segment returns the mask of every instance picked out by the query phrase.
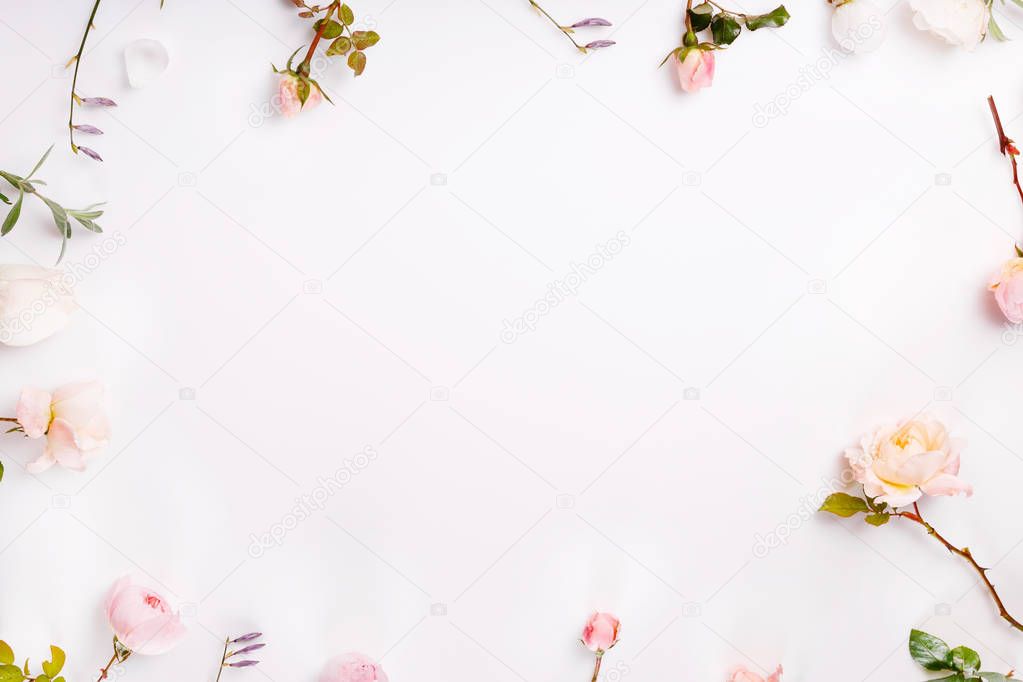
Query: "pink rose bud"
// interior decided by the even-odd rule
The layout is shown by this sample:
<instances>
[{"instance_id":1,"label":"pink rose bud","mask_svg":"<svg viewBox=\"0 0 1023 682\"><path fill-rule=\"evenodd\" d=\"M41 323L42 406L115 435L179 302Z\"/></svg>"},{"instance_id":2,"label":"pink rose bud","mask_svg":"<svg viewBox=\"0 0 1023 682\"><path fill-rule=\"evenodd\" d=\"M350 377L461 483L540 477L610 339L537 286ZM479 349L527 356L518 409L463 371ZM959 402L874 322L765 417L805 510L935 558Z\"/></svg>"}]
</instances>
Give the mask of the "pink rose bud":
<instances>
[{"instance_id":1,"label":"pink rose bud","mask_svg":"<svg viewBox=\"0 0 1023 682\"><path fill-rule=\"evenodd\" d=\"M617 643L620 629L620 622L613 614L596 612L587 621L582 634L582 643L590 650L601 655Z\"/></svg>"},{"instance_id":2,"label":"pink rose bud","mask_svg":"<svg viewBox=\"0 0 1023 682\"><path fill-rule=\"evenodd\" d=\"M295 116L303 110L314 107L320 103L323 98L322 94L315 85L309 84L310 92L303 106L299 93L300 80L298 76L292 73L283 73L280 78L278 95L280 103L280 111L286 117L290 118Z\"/></svg>"},{"instance_id":3,"label":"pink rose bud","mask_svg":"<svg viewBox=\"0 0 1023 682\"><path fill-rule=\"evenodd\" d=\"M675 60L680 83L682 88L685 92L695 92L712 85L715 69L715 58L713 50L704 50L697 47L686 49L681 62L676 54Z\"/></svg>"},{"instance_id":4,"label":"pink rose bud","mask_svg":"<svg viewBox=\"0 0 1023 682\"><path fill-rule=\"evenodd\" d=\"M117 581L111 589L106 599L105 612L111 628L120 643L134 654L145 655L155 655L165 653L179 644L186 634L186 629L179 616L160 593L152 589L134 583L131 578L126 576Z\"/></svg>"},{"instance_id":5,"label":"pink rose bud","mask_svg":"<svg viewBox=\"0 0 1023 682\"><path fill-rule=\"evenodd\" d=\"M775 672L769 675L766 679L750 671L744 667L740 666L733 670L730 677L728 678L728 682L780 682L783 671L782 666L779 665Z\"/></svg>"},{"instance_id":6,"label":"pink rose bud","mask_svg":"<svg viewBox=\"0 0 1023 682\"><path fill-rule=\"evenodd\" d=\"M388 678L381 667L371 659L363 654L352 652L334 658L326 666L318 682L388 682Z\"/></svg>"},{"instance_id":7,"label":"pink rose bud","mask_svg":"<svg viewBox=\"0 0 1023 682\"><path fill-rule=\"evenodd\" d=\"M1023 323L1023 258L1013 258L1005 263L998 273L994 275L989 283L989 289L993 294L997 304L1008 321L1014 324Z\"/></svg>"},{"instance_id":8,"label":"pink rose bud","mask_svg":"<svg viewBox=\"0 0 1023 682\"><path fill-rule=\"evenodd\" d=\"M611 22L602 18L588 18L576 22L569 27L572 28L576 28L598 26L608 27L612 26Z\"/></svg>"}]
</instances>

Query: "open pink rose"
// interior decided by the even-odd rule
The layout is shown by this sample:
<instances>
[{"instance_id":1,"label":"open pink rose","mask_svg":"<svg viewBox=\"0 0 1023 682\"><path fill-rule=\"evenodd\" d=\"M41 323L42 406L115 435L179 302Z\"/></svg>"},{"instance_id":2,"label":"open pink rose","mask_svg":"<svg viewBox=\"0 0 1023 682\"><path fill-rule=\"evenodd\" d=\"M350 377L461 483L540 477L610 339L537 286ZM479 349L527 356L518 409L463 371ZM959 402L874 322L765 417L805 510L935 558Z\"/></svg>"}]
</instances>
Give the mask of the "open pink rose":
<instances>
[{"instance_id":1,"label":"open pink rose","mask_svg":"<svg viewBox=\"0 0 1023 682\"><path fill-rule=\"evenodd\" d=\"M994 275L989 283L989 290L993 292L996 301L1008 321L1014 324L1023 323L1023 258L1013 258L1005 263L999 271Z\"/></svg>"},{"instance_id":2,"label":"open pink rose","mask_svg":"<svg viewBox=\"0 0 1023 682\"><path fill-rule=\"evenodd\" d=\"M337 657L328 662L318 682L388 682L388 678L381 667L371 659L363 654L352 652Z\"/></svg>"},{"instance_id":3,"label":"open pink rose","mask_svg":"<svg viewBox=\"0 0 1023 682\"><path fill-rule=\"evenodd\" d=\"M84 470L88 460L108 444L110 436L110 425L104 409L104 386L97 381L68 384L56 390L52 395L39 389L27 388L23 390L17 406L16 417L26 436L34 440L46 436L46 447L41 457L27 466L29 473L41 473L56 464L74 470Z\"/></svg>"},{"instance_id":4,"label":"open pink rose","mask_svg":"<svg viewBox=\"0 0 1023 682\"><path fill-rule=\"evenodd\" d=\"M323 97L318 87L309 83L310 92L303 107L299 93L300 79L292 73L284 73L280 75L279 88L280 111L285 117L292 118L304 109L308 109L316 106L322 101Z\"/></svg>"},{"instance_id":5,"label":"open pink rose","mask_svg":"<svg viewBox=\"0 0 1023 682\"><path fill-rule=\"evenodd\" d=\"M950 438L943 424L926 416L880 427L862 439L860 447L847 449L845 453L856 481L862 484L867 495L893 507L903 506L917 501L922 495L947 496L962 493L972 496L972 487L958 478L962 440Z\"/></svg>"},{"instance_id":6,"label":"open pink rose","mask_svg":"<svg viewBox=\"0 0 1023 682\"><path fill-rule=\"evenodd\" d=\"M134 583L131 578L126 576L115 582L106 599L105 612L111 628L120 643L134 654L153 655L165 653L180 643L186 633L186 628L163 596L154 590Z\"/></svg>"},{"instance_id":7,"label":"open pink rose","mask_svg":"<svg viewBox=\"0 0 1023 682\"><path fill-rule=\"evenodd\" d=\"M750 671L744 667L740 666L733 670L730 677L728 678L728 682L780 682L783 671L782 666L779 665L775 672L771 673L766 679Z\"/></svg>"},{"instance_id":8,"label":"open pink rose","mask_svg":"<svg viewBox=\"0 0 1023 682\"><path fill-rule=\"evenodd\" d=\"M682 89L687 92L695 92L701 89L712 85L715 69L715 57L712 50L704 50L697 47L693 47L686 50L682 59L675 57L676 65L679 79Z\"/></svg>"},{"instance_id":9,"label":"open pink rose","mask_svg":"<svg viewBox=\"0 0 1023 682\"><path fill-rule=\"evenodd\" d=\"M582 642L591 651L601 654L611 648L617 643L620 629L620 621L613 614L596 612L588 619L582 634Z\"/></svg>"}]
</instances>

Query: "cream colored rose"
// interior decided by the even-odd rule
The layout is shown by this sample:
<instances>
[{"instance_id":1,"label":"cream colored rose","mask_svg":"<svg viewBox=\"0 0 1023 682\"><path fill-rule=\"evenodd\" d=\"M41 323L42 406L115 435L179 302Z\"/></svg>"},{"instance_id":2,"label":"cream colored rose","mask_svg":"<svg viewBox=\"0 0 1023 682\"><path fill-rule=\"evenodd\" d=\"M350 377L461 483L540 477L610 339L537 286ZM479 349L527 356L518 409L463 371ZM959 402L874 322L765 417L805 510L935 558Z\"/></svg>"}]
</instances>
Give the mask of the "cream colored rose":
<instances>
[{"instance_id":1,"label":"cream colored rose","mask_svg":"<svg viewBox=\"0 0 1023 682\"><path fill-rule=\"evenodd\" d=\"M972 50L983 40L986 35L991 17L989 3L984 0L910 0L910 5L914 13L913 22L918 29L928 31L945 39L948 43Z\"/></svg>"},{"instance_id":2,"label":"cream colored rose","mask_svg":"<svg viewBox=\"0 0 1023 682\"><path fill-rule=\"evenodd\" d=\"M0 344L11 346L28 346L48 338L65 327L76 306L73 294L62 282L62 271L33 266L19 265L0 265Z\"/></svg>"},{"instance_id":3,"label":"cream colored rose","mask_svg":"<svg viewBox=\"0 0 1023 682\"><path fill-rule=\"evenodd\" d=\"M962 440L949 438L944 424L927 417L908 420L900 424L882 426L861 441L860 447L848 449L845 454L857 481L863 485L866 495L895 508L913 503L923 495L954 495L961 493L972 496L972 487L958 478Z\"/></svg>"}]
</instances>

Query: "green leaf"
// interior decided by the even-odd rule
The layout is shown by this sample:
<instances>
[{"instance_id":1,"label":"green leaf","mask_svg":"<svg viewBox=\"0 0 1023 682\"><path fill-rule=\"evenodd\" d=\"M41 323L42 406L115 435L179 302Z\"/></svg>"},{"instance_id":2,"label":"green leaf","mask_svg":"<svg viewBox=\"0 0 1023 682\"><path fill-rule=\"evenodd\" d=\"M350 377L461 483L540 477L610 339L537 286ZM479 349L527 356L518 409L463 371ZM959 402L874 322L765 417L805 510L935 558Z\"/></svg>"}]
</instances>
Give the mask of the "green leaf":
<instances>
[{"instance_id":1,"label":"green leaf","mask_svg":"<svg viewBox=\"0 0 1023 682\"><path fill-rule=\"evenodd\" d=\"M14 665L0 665L0 682L22 682L24 677L20 668Z\"/></svg>"},{"instance_id":2,"label":"green leaf","mask_svg":"<svg viewBox=\"0 0 1023 682\"><path fill-rule=\"evenodd\" d=\"M963 674L957 672L951 675L944 677L928 681L930 682L967 682Z\"/></svg>"},{"instance_id":3,"label":"green leaf","mask_svg":"<svg viewBox=\"0 0 1023 682\"><path fill-rule=\"evenodd\" d=\"M7 197L1 193L0 194L0 201L1 201L6 204L10 205L11 203L8 197Z\"/></svg>"},{"instance_id":4,"label":"green leaf","mask_svg":"<svg viewBox=\"0 0 1023 682\"><path fill-rule=\"evenodd\" d=\"M361 75L365 69L367 59L365 53L359 51L355 51L350 54L347 61L348 65L353 71L356 77L357 76Z\"/></svg>"},{"instance_id":5,"label":"green leaf","mask_svg":"<svg viewBox=\"0 0 1023 682\"><path fill-rule=\"evenodd\" d=\"M15 657L12 648L4 641L0 639L0 664L7 665L13 664ZM0 466L0 471L2 471L2 466Z\"/></svg>"},{"instance_id":6,"label":"green leaf","mask_svg":"<svg viewBox=\"0 0 1023 682\"><path fill-rule=\"evenodd\" d=\"M50 209L53 216L54 222L61 234L67 238L71 238L71 233L70 222L66 210L61 206L55 202L40 195L39 196Z\"/></svg>"},{"instance_id":7,"label":"green leaf","mask_svg":"<svg viewBox=\"0 0 1023 682\"><path fill-rule=\"evenodd\" d=\"M909 651L912 658L919 664L929 670L955 670L951 666L951 652L947 644L942 640L922 631L912 629L909 641Z\"/></svg>"},{"instance_id":8,"label":"green leaf","mask_svg":"<svg viewBox=\"0 0 1023 682\"><path fill-rule=\"evenodd\" d=\"M689 16L693 32L699 32L704 30L711 25L714 7L709 2L705 2L692 8L689 12Z\"/></svg>"},{"instance_id":9,"label":"green leaf","mask_svg":"<svg viewBox=\"0 0 1023 682\"><path fill-rule=\"evenodd\" d=\"M326 24L322 34L324 38L332 39L340 36L343 31L341 24L332 20L327 20L321 19L316 22L314 26L318 32L326 20Z\"/></svg>"},{"instance_id":10,"label":"green leaf","mask_svg":"<svg viewBox=\"0 0 1023 682\"><path fill-rule=\"evenodd\" d=\"M332 42L326 51L327 56L343 55L347 54L352 48L352 40L346 36L341 36Z\"/></svg>"},{"instance_id":11,"label":"green leaf","mask_svg":"<svg viewBox=\"0 0 1023 682\"><path fill-rule=\"evenodd\" d=\"M0 236L5 236L12 230L19 219L23 203L24 193L19 191L19 195L17 200L8 213L0 229Z\"/></svg>"},{"instance_id":12,"label":"green leaf","mask_svg":"<svg viewBox=\"0 0 1023 682\"><path fill-rule=\"evenodd\" d=\"M859 513L868 511L867 502L861 498L838 492L840 493L834 493L827 498L819 509L819 511L825 511L842 517L847 518Z\"/></svg>"},{"instance_id":13,"label":"green leaf","mask_svg":"<svg viewBox=\"0 0 1023 682\"><path fill-rule=\"evenodd\" d=\"M884 525L889 522L891 514L887 513L870 513L865 518L865 522L876 527Z\"/></svg>"},{"instance_id":14,"label":"green leaf","mask_svg":"<svg viewBox=\"0 0 1023 682\"><path fill-rule=\"evenodd\" d=\"M719 45L729 45L733 43L739 35L741 31L741 26L734 16L726 13L721 13L714 17L711 23L712 34L714 42Z\"/></svg>"},{"instance_id":15,"label":"green leaf","mask_svg":"<svg viewBox=\"0 0 1023 682\"><path fill-rule=\"evenodd\" d=\"M982 672L978 674L980 679L984 682L1006 682L1010 680L1014 678L1008 678L1004 675L1000 673L986 672Z\"/></svg>"},{"instance_id":16,"label":"green leaf","mask_svg":"<svg viewBox=\"0 0 1023 682\"><path fill-rule=\"evenodd\" d=\"M379 41L380 37L375 31L355 31L352 35L356 49L363 50L375 45Z\"/></svg>"},{"instance_id":17,"label":"green leaf","mask_svg":"<svg viewBox=\"0 0 1023 682\"><path fill-rule=\"evenodd\" d=\"M764 27L780 27L786 24L790 17L783 4L768 13L761 15L749 16L745 17L745 25L749 30L754 31Z\"/></svg>"},{"instance_id":18,"label":"green leaf","mask_svg":"<svg viewBox=\"0 0 1023 682\"><path fill-rule=\"evenodd\" d=\"M51 645L51 660L42 662L42 667L43 671L49 678L53 678L59 674L63 668L66 660L66 656L64 651L55 645Z\"/></svg>"},{"instance_id":19,"label":"green leaf","mask_svg":"<svg viewBox=\"0 0 1023 682\"><path fill-rule=\"evenodd\" d=\"M981 660L977 652L965 646L959 646L951 650L951 659L953 668L958 671L962 672L966 675L971 676L978 671L981 665Z\"/></svg>"},{"instance_id":20,"label":"green leaf","mask_svg":"<svg viewBox=\"0 0 1023 682\"><path fill-rule=\"evenodd\" d=\"M994 13L992 12L990 15L988 26L988 33L993 36L996 40L1004 42L1009 40L1009 39L997 23Z\"/></svg>"},{"instance_id":21,"label":"green leaf","mask_svg":"<svg viewBox=\"0 0 1023 682\"><path fill-rule=\"evenodd\" d=\"M31 178L35 173L43 164L46 160L53 149L53 144L44 154L29 173L25 178L26 181Z\"/></svg>"},{"instance_id":22,"label":"green leaf","mask_svg":"<svg viewBox=\"0 0 1023 682\"><path fill-rule=\"evenodd\" d=\"M353 24L355 20L354 13L350 7L346 4L342 4L339 10L339 17L345 25L350 26Z\"/></svg>"},{"instance_id":23,"label":"green leaf","mask_svg":"<svg viewBox=\"0 0 1023 682\"><path fill-rule=\"evenodd\" d=\"M2 462L0 462L0 481L2 481L4 472L4 468Z\"/></svg>"}]
</instances>

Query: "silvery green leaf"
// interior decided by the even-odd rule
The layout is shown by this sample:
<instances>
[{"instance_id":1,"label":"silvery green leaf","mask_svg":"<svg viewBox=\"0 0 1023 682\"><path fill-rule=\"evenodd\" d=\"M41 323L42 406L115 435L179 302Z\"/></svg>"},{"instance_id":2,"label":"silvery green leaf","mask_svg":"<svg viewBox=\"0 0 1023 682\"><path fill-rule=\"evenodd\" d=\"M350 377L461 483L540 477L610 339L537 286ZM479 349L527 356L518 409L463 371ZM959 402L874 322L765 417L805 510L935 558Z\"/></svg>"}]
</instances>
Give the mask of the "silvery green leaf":
<instances>
[{"instance_id":1,"label":"silvery green leaf","mask_svg":"<svg viewBox=\"0 0 1023 682\"><path fill-rule=\"evenodd\" d=\"M0 236L5 236L12 230L19 219L24 196L24 192L20 192L17 200L8 213L0 229Z\"/></svg>"},{"instance_id":2,"label":"silvery green leaf","mask_svg":"<svg viewBox=\"0 0 1023 682\"><path fill-rule=\"evenodd\" d=\"M53 148L52 144L24 179L27 180L31 178L34 175L47 159Z\"/></svg>"}]
</instances>

